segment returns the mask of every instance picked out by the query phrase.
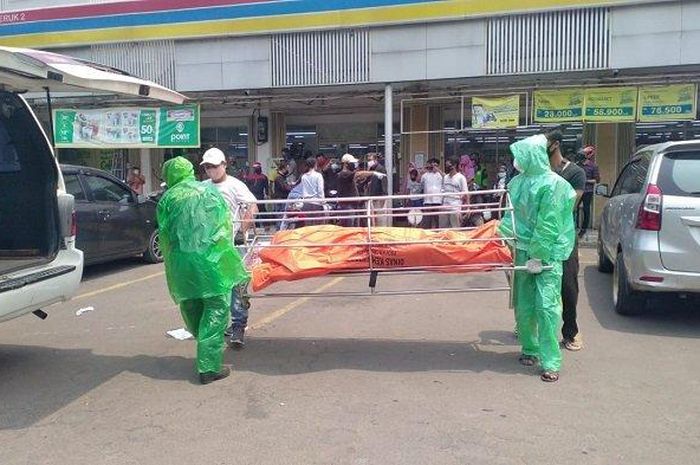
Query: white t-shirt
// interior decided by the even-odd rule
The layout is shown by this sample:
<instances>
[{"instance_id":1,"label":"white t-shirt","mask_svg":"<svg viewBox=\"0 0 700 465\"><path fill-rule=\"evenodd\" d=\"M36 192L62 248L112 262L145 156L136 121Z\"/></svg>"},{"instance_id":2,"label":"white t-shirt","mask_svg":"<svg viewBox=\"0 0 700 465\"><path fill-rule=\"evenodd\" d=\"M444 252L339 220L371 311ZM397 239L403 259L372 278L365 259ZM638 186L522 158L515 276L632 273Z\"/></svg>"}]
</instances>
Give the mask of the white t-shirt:
<instances>
[{"instance_id":1,"label":"white t-shirt","mask_svg":"<svg viewBox=\"0 0 700 465\"><path fill-rule=\"evenodd\" d=\"M228 204L233 220L233 233L236 234L240 227L240 222L243 217L243 211L239 204L247 204L256 202L256 199L245 183L232 176L228 176L225 180L219 183L215 183L211 180L205 180L204 183L213 185L222 195ZM235 218L233 216L238 209L238 214Z\"/></svg>"},{"instance_id":2,"label":"white t-shirt","mask_svg":"<svg viewBox=\"0 0 700 465\"><path fill-rule=\"evenodd\" d=\"M468 192L468 183L465 177L462 173L457 172L452 176L445 174L443 184L443 192L447 194L454 193ZM458 206L462 205L462 195L446 195L443 200L443 205Z\"/></svg>"},{"instance_id":3,"label":"white t-shirt","mask_svg":"<svg viewBox=\"0 0 700 465\"><path fill-rule=\"evenodd\" d=\"M302 175L301 179L302 193L302 198L307 199L315 198L324 199L324 182L323 175L315 170L312 170Z\"/></svg>"},{"instance_id":4,"label":"white t-shirt","mask_svg":"<svg viewBox=\"0 0 700 465\"><path fill-rule=\"evenodd\" d=\"M421 182L424 194L438 194L442 193L442 189L443 179L441 174L437 172L425 172L421 178ZM424 197L424 204L442 204L442 196L437 196L435 197Z\"/></svg>"}]
</instances>

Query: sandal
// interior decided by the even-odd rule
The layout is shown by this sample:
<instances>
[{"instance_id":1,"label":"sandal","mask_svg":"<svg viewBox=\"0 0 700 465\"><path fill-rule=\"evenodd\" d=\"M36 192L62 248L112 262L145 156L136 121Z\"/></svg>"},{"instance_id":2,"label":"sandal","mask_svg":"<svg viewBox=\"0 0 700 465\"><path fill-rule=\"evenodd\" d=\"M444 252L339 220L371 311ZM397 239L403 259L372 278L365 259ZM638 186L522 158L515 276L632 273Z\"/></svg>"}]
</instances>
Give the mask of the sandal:
<instances>
[{"instance_id":1,"label":"sandal","mask_svg":"<svg viewBox=\"0 0 700 465\"><path fill-rule=\"evenodd\" d=\"M548 371L544 371L541 375L541 380L544 382L548 382L550 383L558 381L559 377L559 373L558 372Z\"/></svg>"},{"instance_id":2,"label":"sandal","mask_svg":"<svg viewBox=\"0 0 700 465\"><path fill-rule=\"evenodd\" d=\"M530 367L535 365L538 361L537 357L529 355L522 354L518 359L518 360L521 365Z\"/></svg>"}]
</instances>

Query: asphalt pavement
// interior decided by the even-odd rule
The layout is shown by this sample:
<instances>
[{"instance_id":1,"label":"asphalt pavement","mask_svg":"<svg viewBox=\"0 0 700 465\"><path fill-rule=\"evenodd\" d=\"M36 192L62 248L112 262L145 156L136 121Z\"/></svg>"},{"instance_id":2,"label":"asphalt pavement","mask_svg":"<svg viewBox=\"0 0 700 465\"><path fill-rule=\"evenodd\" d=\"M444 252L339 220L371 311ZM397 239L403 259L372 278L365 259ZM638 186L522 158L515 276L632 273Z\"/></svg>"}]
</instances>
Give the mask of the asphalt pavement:
<instances>
[{"instance_id":1,"label":"asphalt pavement","mask_svg":"<svg viewBox=\"0 0 700 465\"><path fill-rule=\"evenodd\" d=\"M167 294L162 265L144 265L136 259L88 268L77 298L46 309L50 316L44 322L30 315L0 325L0 465L205 464L562 464L697 464L700 458L700 310L694 302L654 302L643 316L621 317L614 313L610 296L611 277L596 272L592 250L582 250L580 318L585 350L566 354L559 383L541 383L536 370L520 366L507 292L382 297L254 299L246 350L225 352L233 376L207 386L199 386L194 371L194 342L166 338L165 331L182 327L179 313ZM379 290L499 287L506 282L500 273L473 275L410 275L379 278ZM366 276L316 278L272 287L279 291L316 292L366 290ZM77 310L95 307L77 316Z\"/></svg>"}]
</instances>

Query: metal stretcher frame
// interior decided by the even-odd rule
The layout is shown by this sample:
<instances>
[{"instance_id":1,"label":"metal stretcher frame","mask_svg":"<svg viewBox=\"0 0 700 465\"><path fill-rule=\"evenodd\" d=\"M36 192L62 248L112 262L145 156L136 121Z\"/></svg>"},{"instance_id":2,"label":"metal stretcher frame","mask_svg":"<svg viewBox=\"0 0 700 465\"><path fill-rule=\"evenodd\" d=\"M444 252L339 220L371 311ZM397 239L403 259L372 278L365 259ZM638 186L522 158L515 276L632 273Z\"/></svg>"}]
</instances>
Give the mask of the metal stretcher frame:
<instances>
[{"instance_id":1,"label":"metal stretcher frame","mask_svg":"<svg viewBox=\"0 0 700 465\"><path fill-rule=\"evenodd\" d=\"M416 295L483 292L509 292L511 307L513 300L512 284L514 271L526 271L527 267L501 263L486 263L442 266L404 267L395 268L375 266L371 249L378 246L447 243L455 243L505 241L514 250L515 237L456 239L400 241L374 241L372 233L378 227L375 223L380 218L405 217L409 211L419 209L423 217L458 213L463 214L507 212L513 209L506 190L490 190L437 194L399 195L375 197L367 196L350 198L265 200L254 202L259 206L271 206L273 211L260 211L255 218L255 223L263 225L283 225L285 221L295 222L289 219L289 207L292 206L295 214L303 215L305 221L310 221L317 225L332 224L340 220L358 222L367 230L367 242L338 243L270 244L274 233L257 231L257 227L249 228L244 247L243 259L250 272L256 263L256 256L261 248L303 248L328 247L368 246L369 265L366 269L346 270L327 273L333 276L353 276L369 274L368 291L326 291L322 293L308 292L259 292L247 294L249 298L347 297ZM417 275L448 271L453 272L505 272L507 285L491 287L440 288L395 290L377 290L378 274L395 275ZM437 197L468 198L468 202L458 206L393 207L395 201L422 199ZM363 208L310 210L302 211L304 204L331 205L339 202L360 205L365 204ZM234 222L241 228L245 220L240 218L247 205L240 204L234 215ZM505 200L497 202L472 202L476 196L495 196ZM468 231L478 227L438 228L432 231ZM516 232L516 223L510 214L512 231ZM383 207L376 208L375 201L383 202Z\"/></svg>"}]
</instances>

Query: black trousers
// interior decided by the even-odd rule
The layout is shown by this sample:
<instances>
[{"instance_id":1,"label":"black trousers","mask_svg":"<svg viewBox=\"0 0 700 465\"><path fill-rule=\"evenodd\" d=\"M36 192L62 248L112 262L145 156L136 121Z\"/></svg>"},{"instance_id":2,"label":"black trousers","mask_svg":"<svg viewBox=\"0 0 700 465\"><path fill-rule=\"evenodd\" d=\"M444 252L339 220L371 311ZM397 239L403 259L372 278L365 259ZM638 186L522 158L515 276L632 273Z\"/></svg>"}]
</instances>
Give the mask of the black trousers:
<instances>
[{"instance_id":1,"label":"black trousers","mask_svg":"<svg viewBox=\"0 0 700 465\"><path fill-rule=\"evenodd\" d=\"M420 226L424 229L436 229L440 227L439 222L440 213L438 209L433 208L428 210L424 211L423 215L423 219ZM437 207L442 204L434 204L424 203L424 207Z\"/></svg>"},{"instance_id":2,"label":"black trousers","mask_svg":"<svg viewBox=\"0 0 700 465\"><path fill-rule=\"evenodd\" d=\"M563 320L562 333L563 338L568 340L572 339L578 334L579 330L577 324L577 304L579 292L578 276L579 270L579 262L578 245L576 240L574 249L570 257L563 264L562 288L561 293L562 293L563 311L562 316Z\"/></svg>"},{"instance_id":3,"label":"black trousers","mask_svg":"<svg viewBox=\"0 0 700 465\"><path fill-rule=\"evenodd\" d=\"M588 229L590 225L591 209L592 206L593 192L584 192L579 203L579 206L582 207L583 212L583 216L582 221L579 215L578 227L579 225L580 230L584 231Z\"/></svg>"}]
</instances>

